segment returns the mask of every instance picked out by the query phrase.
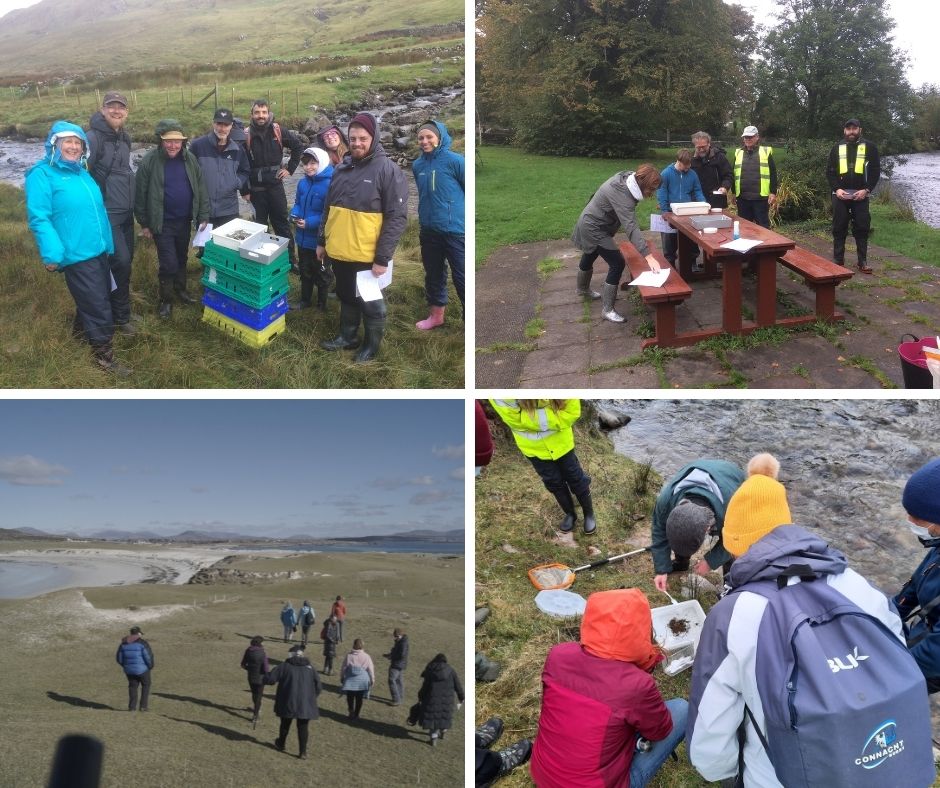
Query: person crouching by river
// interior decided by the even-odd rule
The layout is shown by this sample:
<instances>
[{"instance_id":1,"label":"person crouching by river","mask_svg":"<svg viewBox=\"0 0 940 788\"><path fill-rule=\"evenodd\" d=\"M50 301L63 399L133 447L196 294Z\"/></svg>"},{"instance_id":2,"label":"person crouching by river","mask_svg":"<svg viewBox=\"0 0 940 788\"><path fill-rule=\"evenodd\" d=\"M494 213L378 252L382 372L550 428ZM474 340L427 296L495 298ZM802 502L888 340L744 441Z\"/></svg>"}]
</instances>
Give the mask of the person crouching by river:
<instances>
[{"instance_id":1,"label":"person crouching by river","mask_svg":"<svg viewBox=\"0 0 940 788\"><path fill-rule=\"evenodd\" d=\"M45 144L45 156L26 173L25 186L28 223L47 271L62 273L76 306L73 334L83 333L92 348L96 363L104 370L122 376L129 375L132 370L114 360L112 343L114 331L110 294L112 286L108 257L114 250L112 231L100 189L85 167L88 148L85 132L78 125L58 120L52 126Z\"/></svg>"},{"instance_id":2,"label":"person crouching by river","mask_svg":"<svg viewBox=\"0 0 940 788\"><path fill-rule=\"evenodd\" d=\"M928 552L910 579L893 600L904 623L908 648L926 678L928 693L940 691L940 458L936 458L922 467L909 478L903 493L902 504L908 516L908 526Z\"/></svg>"},{"instance_id":3,"label":"person crouching by river","mask_svg":"<svg viewBox=\"0 0 940 788\"><path fill-rule=\"evenodd\" d=\"M650 252L649 247L637 223L635 214L637 203L654 194L661 182L661 175L651 164L645 163L639 166L635 172L625 171L617 173L599 187L581 214L574 229L571 240L582 252L577 278L577 294L582 297L603 298L602 317L613 322L624 322L625 318L615 311L614 306L618 287L626 262L613 237L621 226L631 242L641 254L645 256L651 270L660 271L660 265ZM602 295L590 289L594 262L599 254L609 266Z\"/></svg>"},{"instance_id":4,"label":"person crouching by river","mask_svg":"<svg viewBox=\"0 0 940 788\"><path fill-rule=\"evenodd\" d=\"M137 171L135 205L135 215L145 237L153 240L156 246L159 268L159 316L164 319L171 317L174 292L183 304L199 304L199 300L187 292L186 268L193 222L198 224L200 230L204 229L209 219L210 205L207 191L198 159L186 149L186 138L178 121L170 118L158 122L155 131L158 147L145 155Z\"/></svg>"}]
</instances>

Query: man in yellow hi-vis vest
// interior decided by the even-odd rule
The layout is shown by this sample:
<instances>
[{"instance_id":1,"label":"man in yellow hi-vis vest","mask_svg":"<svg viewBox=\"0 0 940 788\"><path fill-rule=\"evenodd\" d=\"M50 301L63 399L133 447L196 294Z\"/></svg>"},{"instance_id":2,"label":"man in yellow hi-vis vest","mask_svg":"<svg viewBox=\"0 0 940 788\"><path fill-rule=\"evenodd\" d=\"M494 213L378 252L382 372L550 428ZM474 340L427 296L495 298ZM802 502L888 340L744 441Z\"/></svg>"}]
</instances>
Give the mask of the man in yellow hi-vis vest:
<instances>
[{"instance_id":1,"label":"man in yellow hi-vis vest","mask_svg":"<svg viewBox=\"0 0 940 788\"><path fill-rule=\"evenodd\" d=\"M870 225L869 196L880 179L880 161L877 148L874 143L861 137L861 128L858 120L852 117L844 125L844 140L832 148L828 157L827 178L832 191L833 233L833 261L844 266L845 246L850 217L852 222L852 234L856 242L858 271L872 275L872 270L867 263L868 241Z\"/></svg>"},{"instance_id":2,"label":"man in yellow hi-vis vest","mask_svg":"<svg viewBox=\"0 0 940 788\"><path fill-rule=\"evenodd\" d=\"M761 226L769 228L769 208L775 203L778 182L772 147L760 145L758 129L754 126L747 126L742 133L743 148L736 149L733 167L734 189L738 213L741 218L752 221Z\"/></svg>"}]
</instances>

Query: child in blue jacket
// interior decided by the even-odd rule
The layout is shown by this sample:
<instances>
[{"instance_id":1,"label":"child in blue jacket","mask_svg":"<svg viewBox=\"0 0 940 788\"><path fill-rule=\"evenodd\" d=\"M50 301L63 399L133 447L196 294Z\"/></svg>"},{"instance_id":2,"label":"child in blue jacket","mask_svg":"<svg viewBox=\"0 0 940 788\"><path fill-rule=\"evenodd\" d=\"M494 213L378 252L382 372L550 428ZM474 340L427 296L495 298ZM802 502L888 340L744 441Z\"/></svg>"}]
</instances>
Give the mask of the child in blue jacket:
<instances>
[{"instance_id":1,"label":"child in blue jacket","mask_svg":"<svg viewBox=\"0 0 940 788\"><path fill-rule=\"evenodd\" d=\"M692 155L688 149L682 148L677 151L676 162L661 171L661 184L657 193L660 212L665 213L672 211L672 203L696 201L702 202L706 201L698 176L691 168ZM678 233L661 233L663 252L670 265L675 266L678 249Z\"/></svg>"},{"instance_id":2,"label":"child in blue jacket","mask_svg":"<svg viewBox=\"0 0 940 788\"><path fill-rule=\"evenodd\" d=\"M464 257L465 253L464 220L464 157L450 150L451 139L445 125L437 120L419 126L417 138L422 154L411 165L418 189L420 236L422 259L425 270L425 287L430 313L427 318L416 323L418 330L429 330L443 324L445 307L447 303L447 263L449 263L454 286L462 305L464 300Z\"/></svg>"},{"instance_id":3,"label":"child in blue jacket","mask_svg":"<svg viewBox=\"0 0 940 788\"><path fill-rule=\"evenodd\" d=\"M326 198L333 174L333 167L325 150L315 147L308 147L303 153L300 160L305 174L298 183L293 207L290 216L297 228L296 240L299 250L299 261L301 284L301 297L299 302L291 305L291 309L301 309L311 307L314 284L317 286L317 307L325 312L332 275L328 261L319 261L316 255L317 239Z\"/></svg>"}]
</instances>

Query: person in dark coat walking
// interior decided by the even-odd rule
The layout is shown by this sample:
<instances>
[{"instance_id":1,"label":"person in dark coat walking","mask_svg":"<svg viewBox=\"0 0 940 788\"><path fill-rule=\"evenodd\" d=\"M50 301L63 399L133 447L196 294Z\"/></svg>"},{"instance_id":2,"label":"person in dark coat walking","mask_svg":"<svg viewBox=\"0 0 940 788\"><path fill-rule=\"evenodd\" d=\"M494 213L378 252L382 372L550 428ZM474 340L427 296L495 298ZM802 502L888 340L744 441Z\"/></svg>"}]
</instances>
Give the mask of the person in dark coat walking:
<instances>
[{"instance_id":1,"label":"person in dark coat walking","mask_svg":"<svg viewBox=\"0 0 940 788\"><path fill-rule=\"evenodd\" d=\"M116 660L123 668L128 681L129 711L135 711L138 707L138 688L140 688L140 711L144 712L148 711L151 682L151 671L155 664L152 650L148 642L142 638L143 633L138 626L130 628L130 634L123 638L116 654Z\"/></svg>"},{"instance_id":2,"label":"person in dark coat walking","mask_svg":"<svg viewBox=\"0 0 940 788\"><path fill-rule=\"evenodd\" d=\"M264 685L277 684L275 700L275 713L280 719L279 735L274 743L278 751L284 751L292 720L296 720L299 746L299 758L307 759L308 728L309 720L319 718L317 699L322 688L318 674L304 654L304 647L296 644L290 648L290 657L263 677Z\"/></svg>"},{"instance_id":3,"label":"person in dark coat walking","mask_svg":"<svg viewBox=\"0 0 940 788\"><path fill-rule=\"evenodd\" d=\"M462 685L455 671L447 662L446 656L440 652L428 664L422 673L423 683L418 695L421 706L420 726L429 731L431 746L435 746L444 736L445 731L451 727L454 709L454 694L457 699L456 709L460 709L464 700L464 693Z\"/></svg>"},{"instance_id":4,"label":"person in dark coat walking","mask_svg":"<svg viewBox=\"0 0 940 788\"><path fill-rule=\"evenodd\" d=\"M271 671L263 645L263 636L257 635L252 638L249 646L244 653L240 666L247 671L247 677L253 703L253 717L252 722L256 723L260 718L260 711L263 695L264 675Z\"/></svg>"},{"instance_id":5,"label":"person in dark coat walking","mask_svg":"<svg viewBox=\"0 0 940 788\"><path fill-rule=\"evenodd\" d=\"M339 624L335 616L332 613L324 624L322 634L324 663L323 674L328 675L332 675L333 660L336 655L336 645L339 639Z\"/></svg>"},{"instance_id":6,"label":"person in dark coat walking","mask_svg":"<svg viewBox=\"0 0 940 788\"><path fill-rule=\"evenodd\" d=\"M409 646L407 635L400 629L396 628L393 632L394 643L391 652L386 655L390 660L388 679L392 704L396 706L401 705L404 697L404 688L403 675L407 665Z\"/></svg>"}]
</instances>

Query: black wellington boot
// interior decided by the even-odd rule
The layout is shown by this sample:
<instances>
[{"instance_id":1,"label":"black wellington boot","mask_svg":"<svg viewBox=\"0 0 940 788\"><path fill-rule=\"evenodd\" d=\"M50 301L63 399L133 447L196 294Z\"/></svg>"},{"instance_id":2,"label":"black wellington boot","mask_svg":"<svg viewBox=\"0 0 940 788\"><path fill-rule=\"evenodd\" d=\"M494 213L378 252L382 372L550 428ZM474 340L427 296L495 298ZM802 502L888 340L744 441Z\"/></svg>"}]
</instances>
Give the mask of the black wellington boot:
<instances>
[{"instance_id":1,"label":"black wellington boot","mask_svg":"<svg viewBox=\"0 0 940 788\"><path fill-rule=\"evenodd\" d=\"M167 319L172 315L173 289L173 278L161 277L159 280L159 303L158 314L163 319Z\"/></svg>"},{"instance_id":2,"label":"black wellington boot","mask_svg":"<svg viewBox=\"0 0 940 788\"><path fill-rule=\"evenodd\" d=\"M360 341L358 335L358 331L362 316L358 306L341 302L339 335L333 339L321 342L321 347L326 350L333 351L344 349L353 349L359 347Z\"/></svg>"},{"instance_id":3,"label":"black wellington boot","mask_svg":"<svg viewBox=\"0 0 940 788\"><path fill-rule=\"evenodd\" d=\"M590 492L587 492L577 497L581 506L584 518L583 527L584 534L589 535L594 533L596 529L596 522Z\"/></svg>"},{"instance_id":4,"label":"black wellington boot","mask_svg":"<svg viewBox=\"0 0 940 788\"><path fill-rule=\"evenodd\" d=\"M363 301L362 306L363 320L365 329L363 343L361 348L355 357L355 362L364 363L373 360L377 354L385 331L387 311L384 298L374 301Z\"/></svg>"},{"instance_id":5,"label":"black wellington boot","mask_svg":"<svg viewBox=\"0 0 940 788\"><path fill-rule=\"evenodd\" d=\"M573 530L576 524L576 517L574 503L569 491L566 489L561 492L553 491L553 494L565 515L562 521L557 527L563 532L567 533Z\"/></svg>"}]
</instances>

